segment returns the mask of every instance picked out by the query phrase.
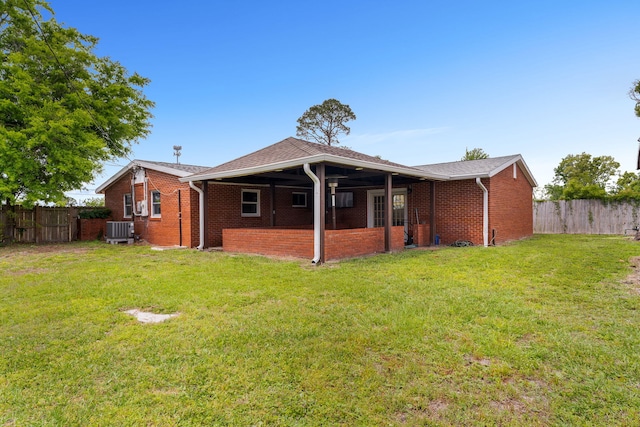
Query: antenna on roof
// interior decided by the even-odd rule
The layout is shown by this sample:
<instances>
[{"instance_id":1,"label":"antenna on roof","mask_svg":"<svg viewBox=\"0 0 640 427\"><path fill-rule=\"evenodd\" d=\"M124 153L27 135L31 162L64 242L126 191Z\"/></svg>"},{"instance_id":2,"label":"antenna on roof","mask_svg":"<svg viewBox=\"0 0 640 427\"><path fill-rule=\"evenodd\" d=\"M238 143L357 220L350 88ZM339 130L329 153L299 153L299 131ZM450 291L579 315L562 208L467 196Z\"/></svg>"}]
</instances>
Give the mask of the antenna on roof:
<instances>
[{"instance_id":1,"label":"antenna on roof","mask_svg":"<svg viewBox=\"0 0 640 427\"><path fill-rule=\"evenodd\" d=\"M174 155L176 158L176 164L180 164L179 162L179 158L181 154L182 146L176 145L173 146L174 151Z\"/></svg>"}]
</instances>

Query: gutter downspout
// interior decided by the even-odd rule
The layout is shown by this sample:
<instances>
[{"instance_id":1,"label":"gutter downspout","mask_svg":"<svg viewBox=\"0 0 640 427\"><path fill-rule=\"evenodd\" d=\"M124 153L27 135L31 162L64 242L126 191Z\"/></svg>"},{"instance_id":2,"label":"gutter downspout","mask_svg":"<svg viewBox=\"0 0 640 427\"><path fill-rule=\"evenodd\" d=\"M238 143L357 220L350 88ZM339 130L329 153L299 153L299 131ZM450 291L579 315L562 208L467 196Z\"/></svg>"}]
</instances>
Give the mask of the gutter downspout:
<instances>
[{"instance_id":1,"label":"gutter downspout","mask_svg":"<svg viewBox=\"0 0 640 427\"><path fill-rule=\"evenodd\" d=\"M488 225L489 227L488 221L488 191L486 187L482 184L481 180L478 176L476 179L476 184L482 189L483 193L483 241L484 247L488 247Z\"/></svg>"},{"instance_id":2,"label":"gutter downspout","mask_svg":"<svg viewBox=\"0 0 640 427\"><path fill-rule=\"evenodd\" d=\"M320 186L321 184L319 178L312 172L309 164L306 162L303 166L305 173L310 177L314 184L314 257L312 260L312 264L317 264L321 258L320 251L321 253L320 234L320 211L321 207L320 202Z\"/></svg>"},{"instance_id":3,"label":"gutter downspout","mask_svg":"<svg viewBox=\"0 0 640 427\"><path fill-rule=\"evenodd\" d=\"M197 187L193 183L193 181L189 181L189 187L196 191L199 195L199 244L197 247L198 250L203 250L204 246L204 227L205 229L204 220L204 209L205 211L204 205L205 203L203 190Z\"/></svg>"}]
</instances>

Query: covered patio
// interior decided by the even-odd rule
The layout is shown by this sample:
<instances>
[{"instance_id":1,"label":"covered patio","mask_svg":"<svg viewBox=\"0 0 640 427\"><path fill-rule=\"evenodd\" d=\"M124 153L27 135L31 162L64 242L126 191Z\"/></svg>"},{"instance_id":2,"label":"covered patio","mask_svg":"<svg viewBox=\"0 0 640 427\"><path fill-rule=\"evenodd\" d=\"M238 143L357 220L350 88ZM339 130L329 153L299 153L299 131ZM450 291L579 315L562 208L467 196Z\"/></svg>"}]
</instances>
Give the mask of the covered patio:
<instances>
[{"instance_id":1,"label":"covered patio","mask_svg":"<svg viewBox=\"0 0 640 427\"><path fill-rule=\"evenodd\" d=\"M433 204L429 201L433 194L434 181L445 177L341 148L320 145L288 137L279 143L211 169L182 179L199 193L199 249L219 244L225 251L308 258L315 263L376 253L401 250L407 243L428 244L433 242ZM238 210L237 219L228 211Z\"/></svg>"}]
</instances>

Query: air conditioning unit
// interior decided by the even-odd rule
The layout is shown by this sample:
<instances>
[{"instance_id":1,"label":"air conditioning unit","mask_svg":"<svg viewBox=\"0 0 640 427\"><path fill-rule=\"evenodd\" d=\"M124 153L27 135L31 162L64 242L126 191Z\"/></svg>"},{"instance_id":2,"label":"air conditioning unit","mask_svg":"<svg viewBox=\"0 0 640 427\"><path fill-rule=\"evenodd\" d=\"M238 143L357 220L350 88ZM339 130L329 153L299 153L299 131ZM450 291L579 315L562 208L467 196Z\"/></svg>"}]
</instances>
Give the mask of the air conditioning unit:
<instances>
[{"instance_id":1,"label":"air conditioning unit","mask_svg":"<svg viewBox=\"0 0 640 427\"><path fill-rule=\"evenodd\" d=\"M125 243L132 244L134 241L134 223L125 221L107 221L106 239L107 243L113 244L120 243Z\"/></svg>"}]
</instances>

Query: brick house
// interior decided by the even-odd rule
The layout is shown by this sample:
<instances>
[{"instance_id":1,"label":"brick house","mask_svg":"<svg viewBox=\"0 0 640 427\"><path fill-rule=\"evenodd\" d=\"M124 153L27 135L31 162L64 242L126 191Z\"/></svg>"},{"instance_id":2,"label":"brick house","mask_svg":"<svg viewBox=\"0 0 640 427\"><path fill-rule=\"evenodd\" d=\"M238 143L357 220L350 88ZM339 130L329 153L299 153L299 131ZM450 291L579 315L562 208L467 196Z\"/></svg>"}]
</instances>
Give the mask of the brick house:
<instances>
[{"instance_id":1,"label":"brick house","mask_svg":"<svg viewBox=\"0 0 640 427\"><path fill-rule=\"evenodd\" d=\"M105 206L111 210L112 221L134 221L134 233L142 239L157 245L168 246L181 246L192 247L197 245L192 239L193 235L192 212L198 209L198 193L190 188L188 183L181 183L179 179L207 169L207 167L140 160L134 160L96 189L97 194L105 194Z\"/></svg>"},{"instance_id":2,"label":"brick house","mask_svg":"<svg viewBox=\"0 0 640 427\"><path fill-rule=\"evenodd\" d=\"M533 213L532 192L537 183L520 155L411 167L391 162L346 149L318 144L294 138L287 139L213 168L204 168L179 176L176 172L164 182L154 176L161 172L149 165L170 165L147 161L146 171L162 198L162 223L139 219L135 211L136 229L145 231L144 238L155 244L168 244L176 240L175 221L165 223L165 201L178 189L188 195L188 205L182 204L183 220L182 227L183 245L201 248L220 247L226 251L307 258L317 262L399 250L410 244L424 247L435 243L448 244L458 240L468 240L477 245L488 245L533 235ZM127 186L121 183L126 172L111 179L100 187L113 211L123 211L122 203ZM136 201L141 199L136 190Z\"/></svg>"}]
</instances>

